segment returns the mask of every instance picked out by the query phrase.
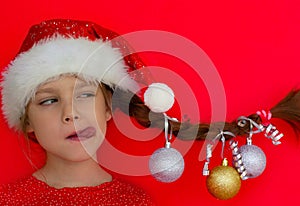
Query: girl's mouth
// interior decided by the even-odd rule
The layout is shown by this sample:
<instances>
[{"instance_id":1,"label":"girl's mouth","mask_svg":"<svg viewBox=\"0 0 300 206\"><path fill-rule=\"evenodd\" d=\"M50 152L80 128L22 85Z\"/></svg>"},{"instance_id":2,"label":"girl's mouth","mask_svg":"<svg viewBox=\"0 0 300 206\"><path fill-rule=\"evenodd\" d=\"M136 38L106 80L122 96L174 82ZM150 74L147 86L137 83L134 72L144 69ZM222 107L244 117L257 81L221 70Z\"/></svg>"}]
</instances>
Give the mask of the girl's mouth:
<instances>
[{"instance_id":1,"label":"girl's mouth","mask_svg":"<svg viewBox=\"0 0 300 206\"><path fill-rule=\"evenodd\" d=\"M66 139L73 141L83 141L88 139L92 137L96 134L96 129L93 127L88 127L84 129L79 131L75 132L67 137Z\"/></svg>"}]
</instances>

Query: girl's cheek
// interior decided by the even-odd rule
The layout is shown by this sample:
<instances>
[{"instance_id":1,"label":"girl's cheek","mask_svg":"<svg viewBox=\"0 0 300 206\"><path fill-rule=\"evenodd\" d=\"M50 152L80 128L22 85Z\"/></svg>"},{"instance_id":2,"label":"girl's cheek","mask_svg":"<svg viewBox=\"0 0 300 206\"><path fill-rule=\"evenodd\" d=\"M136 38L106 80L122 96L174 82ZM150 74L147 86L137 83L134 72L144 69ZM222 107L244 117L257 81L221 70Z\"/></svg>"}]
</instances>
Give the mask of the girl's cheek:
<instances>
[{"instance_id":1,"label":"girl's cheek","mask_svg":"<svg viewBox=\"0 0 300 206\"><path fill-rule=\"evenodd\" d=\"M91 114L95 113L95 103L93 102L81 102L76 104L75 105L74 103L73 108L75 112L79 112L81 114Z\"/></svg>"}]
</instances>

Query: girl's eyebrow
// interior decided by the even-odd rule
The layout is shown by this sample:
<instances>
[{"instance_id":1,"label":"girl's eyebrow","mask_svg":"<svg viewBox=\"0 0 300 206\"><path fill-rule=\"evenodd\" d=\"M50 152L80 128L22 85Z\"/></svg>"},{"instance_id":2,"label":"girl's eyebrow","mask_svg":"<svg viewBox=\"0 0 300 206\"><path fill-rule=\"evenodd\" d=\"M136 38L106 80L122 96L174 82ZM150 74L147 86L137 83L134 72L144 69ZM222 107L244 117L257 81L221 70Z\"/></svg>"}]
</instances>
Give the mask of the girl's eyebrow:
<instances>
[{"instance_id":1,"label":"girl's eyebrow","mask_svg":"<svg viewBox=\"0 0 300 206\"><path fill-rule=\"evenodd\" d=\"M97 86L93 84L91 84L84 82L78 82L80 83L76 83L76 88L75 86L74 90L78 89L91 88L96 88ZM36 93L36 94L47 93L53 93L57 91L55 88L49 87L45 87L47 88L42 88L37 90Z\"/></svg>"},{"instance_id":2,"label":"girl's eyebrow","mask_svg":"<svg viewBox=\"0 0 300 206\"><path fill-rule=\"evenodd\" d=\"M90 87L94 87L92 88L97 87L97 85L85 82L77 82L79 83L76 82L74 90L75 89L83 88Z\"/></svg>"},{"instance_id":3,"label":"girl's eyebrow","mask_svg":"<svg viewBox=\"0 0 300 206\"><path fill-rule=\"evenodd\" d=\"M74 90L81 88L92 87L97 87L97 85L89 82L78 80L77 80L73 86L74 86ZM43 93L52 93L57 91L57 89L50 86L45 86L43 89L43 87L41 88L36 91L36 94Z\"/></svg>"},{"instance_id":4,"label":"girl's eyebrow","mask_svg":"<svg viewBox=\"0 0 300 206\"><path fill-rule=\"evenodd\" d=\"M36 92L36 94L45 93L51 93L55 92L55 89L51 88L41 88L43 89L38 89Z\"/></svg>"}]
</instances>

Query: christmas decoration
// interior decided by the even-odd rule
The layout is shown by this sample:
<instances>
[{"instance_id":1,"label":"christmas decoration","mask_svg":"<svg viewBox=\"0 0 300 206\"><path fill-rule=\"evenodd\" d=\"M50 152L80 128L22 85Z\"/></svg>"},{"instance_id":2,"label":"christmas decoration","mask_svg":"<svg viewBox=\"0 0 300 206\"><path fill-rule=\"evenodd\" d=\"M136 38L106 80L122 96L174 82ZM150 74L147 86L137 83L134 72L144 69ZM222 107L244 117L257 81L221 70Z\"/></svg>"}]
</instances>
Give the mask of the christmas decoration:
<instances>
[{"instance_id":1,"label":"christmas decoration","mask_svg":"<svg viewBox=\"0 0 300 206\"><path fill-rule=\"evenodd\" d=\"M264 132L265 137L271 139L273 144L276 145L282 144L279 140L284 136L269 121L272 116L272 112L261 111L256 113L261 121L256 122L252 119L244 116L239 117L236 122L237 127L243 131L243 134L247 134L246 139L247 143L239 148L236 136L229 131L224 132L221 129L218 135L206 144L206 161L203 168L203 176L207 176L206 186L207 185L208 192L218 199L225 200L234 197L238 192L241 186L241 180L244 180L257 177L262 174L266 166L266 156L260 147L252 144L252 135L259 133ZM225 157L222 165L214 168L210 172L209 167L210 159L212 156L212 150L214 145L221 139L222 145L221 156L223 160L225 141L225 135L231 138L229 143L232 153L233 163L233 167L228 166L228 162Z\"/></svg>"},{"instance_id":2,"label":"christmas decoration","mask_svg":"<svg viewBox=\"0 0 300 206\"><path fill-rule=\"evenodd\" d=\"M146 105L154 112L161 113L165 112L171 108L173 106L174 102L174 94L171 88L166 85L167 84L159 83L152 83L151 86L150 84L144 94L144 99L145 105Z\"/></svg>"},{"instance_id":3,"label":"christmas decoration","mask_svg":"<svg viewBox=\"0 0 300 206\"><path fill-rule=\"evenodd\" d=\"M218 166L212 169L212 170L206 181L207 188L210 194L211 194L218 199L222 200L226 200L231 198L235 196L239 191L241 186L241 181L240 177L238 173L233 167L229 166L228 167L228 162L225 157L221 166Z\"/></svg>"},{"instance_id":4,"label":"christmas decoration","mask_svg":"<svg viewBox=\"0 0 300 206\"><path fill-rule=\"evenodd\" d=\"M245 168L247 172L247 177L252 178L254 178L262 174L265 169L266 165L266 157L263 151L258 146L252 145L244 145L239 148L239 151L242 157L242 161Z\"/></svg>"},{"instance_id":5,"label":"christmas decoration","mask_svg":"<svg viewBox=\"0 0 300 206\"><path fill-rule=\"evenodd\" d=\"M234 167L235 167L237 171L240 175L241 179L244 180L248 178L247 176L247 172L245 167L244 166L241 154L240 153L238 146L238 142L236 141L230 141L230 147L232 151Z\"/></svg>"},{"instance_id":6,"label":"christmas decoration","mask_svg":"<svg viewBox=\"0 0 300 206\"><path fill-rule=\"evenodd\" d=\"M241 175L242 179L254 178L262 174L265 169L266 165L266 157L264 153L261 148L252 144L252 138L253 134L265 131L265 136L272 139L274 145L280 144L279 139L284 135L282 134L276 135L279 133L273 125L271 125L269 121L272 116L270 112L265 112L264 110L261 112L256 112L260 115L265 115L261 117L262 121L262 124L258 124L252 120L243 116L238 118L239 124L241 126L245 126L247 121L249 124L249 134L247 138L247 144L242 146L237 150L237 143L232 143L231 148L233 151L233 162L237 170Z\"/></svg>"},{"instance_id":7,"label":"christmas decoration","mask_svg":"<svg viewBox=\"0 0 300 206\"><path fill-rule=\"evenodd\" d=\"M238 172L232 167L228 166L228 162L226 158L223 158L224 154L225 140L225 136L223 135L228 135L234 137L233 133L226 131L225 132L221 130L219 134L206 146L206 161L204 165L203 172L203 176L208 176L206 181L207 189L212 195L218 199L224 200L229 199L235 196L238 192L241 186L241 180ZM210 159L212 156L212 148L216 141L217 141L220 139L222 143L222 147L221 156L223 160L222 165L214 168L210 171L208 167L209 165Z\"/></svg>"},{"instance_id":8,"label":"christmas decoration","mask_svg":"<svg viewBox=\"0 0 300 206\"><path fill-rule=\"evenodd\" d=\"M221 158L223 159L225 143L225 136L223 135L228 135L234 137L235 135L233 133L224 131L221 130L219 134L210 141L211 142L206 145L206 161L203 168L203 176L208 176L209 174L209 168L210 159L212 156L212 150L214 143L215 145L217 141L221 140L222 142L222 147Z\"/></svg>"},{"instance_id":9,"label":"christmas decoration","mask_svg":"<svg viewBox=\"0 0 300 206\"><path fill-rule=\"evenodd\" d=\"M155 151L151 156L149 162L149 168L150 172L155 179L161 182L173 182L180 178L184 170L184 160L180 152L173 148L171 148L171 144L170 141L172 137L172 133L171 133L168 138L168 124L169 126L168 120L174 121L178 121L177 119L168 117L165 113L164 115L165 119L165 135L166 143L164 148L160 148Z\"/></svg>"},{"instance_id":10,"label":"christmas decoration","mask_svg":"<svg viewBox=\"0 0 300 206\"><path fill-rule=\"evenodd\" d=\"M76 74L80 76L85 80L97 83L103 83L110 87L113 91L120 89L125 92L129 91L135 93L140 89L138 82L144 83L153 82L149 71L139 69L146 67L144 63L138 55L124 39L116 33L92 22L63 19L45 20L39 24L32 26L23 43L19 52L14 59L7 67L3 73L4 80L1 84L2 90L4 115L10 127L18 130L22 129L19 123L20 118L25 112L25 108L31 98L35 93L38 86L52 78L66 74ZM160 113L165 112L171 108L174 103L174 93L168 86L162 83L152 83L146 91L144 95L146 105L154 112ZM23 88L19 90L14 88Z\"/></svg>"},{"instance_id":11,"label":"christmas decoration","mask_svg":"<svg viewBox=\"0 0 300 206\"><path fill-rule=\"evenodd\" d=\"M182 155L176 149L172 148L164 147L166 148L161 148L156 150L152 155L150 158L149 164L149 168L152 175L155 179L161 182L173 182L177 180L182 174L184 169L184 161Z\"/></svg>"}]
</instances>

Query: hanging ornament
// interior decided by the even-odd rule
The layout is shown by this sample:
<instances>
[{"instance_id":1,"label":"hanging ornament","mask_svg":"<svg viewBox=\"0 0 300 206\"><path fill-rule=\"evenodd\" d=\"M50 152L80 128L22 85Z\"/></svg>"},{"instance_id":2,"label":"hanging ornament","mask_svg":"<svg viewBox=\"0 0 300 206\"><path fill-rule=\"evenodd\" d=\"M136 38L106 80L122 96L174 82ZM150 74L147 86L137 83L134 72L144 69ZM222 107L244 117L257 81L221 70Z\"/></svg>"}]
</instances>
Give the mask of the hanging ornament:
<instances>
[{"instance_id":1,"label":"hanging ornament","mask_svg":"<svg viewBox=\"0 0 300 206\"><path fill-rule=\"evenodd\" d=\"M226 157L223 161L222 165L214 168L210 171L209 168L210 159L212 156L212 150L213 144L206 144L206 161L203 168L203 175L208 176L206 181L207 189L212 195L218 199L225 200L232 198L238 193L241 186L241 180L245 180L249 178L253 178L259 176L264 170L266 166L266 157L261 148L252 144L252 136L257 133L264 132L266 137L272 140L273 145L277 145L281 144L280 140L283 136L269 121L272 115L270 112L265 112L264 110L257 113L260 117L263 123L258 124L251 119L243 116L237 119L237 123L239 127L244 127L249 124L249 134L247 137L247 144L240 147L238 147L238 142L234 140L230 140L230 147L232 151L234 168L229 166ZM222 149L222 159L223 155L225 142L224 132L221 131L214 140L220 138L223 144ZM231 133L227 132L227 135L235 136Z\"/></svg>"},{"instance_id":2,"label":"hanging ornament","mask_svg":"<svg viewBox=\"0 0 300 206\"><path fill-rule=\"evenodd\" d=\"M266 157L264 153L261 148L257 147L259 146L252 145L252 135L257 131L261 132L263 128L259 125L258 125L252 120L248 118L241 116L243 117L238 118L238 121L249 121L250 125L249 132L249 134L247 138L247 144L240 147L237 152L235 152L233 160L236 168L239 171L244 168L246 172L246 176L242 176L242 179L253 178L254 178L262 174L265 169L266 165ZM255 131L253 129L253 125L257 130ZM240 166L242 165L243 167Z\"/></svg>"},{"instance_id":3,"label":"hanging ornament","mask_svg":"<svg viewBox=\"0 0 300 206\"><path fill-rule=\"evenodd\" d=\"M250 178L254 178L262 174L265 169L266 165L266 157L262 149L257 146L250 144L246 144L248 145L244 145L239 148L239 151L242 157L242 161L245 168L247 172L247 177Z\"/></svg>"},{"instance_id":4,"label":"hanging ornament","mask_svg":"<svg viewBox=\"0 0 300 206\"><path fill-rule=\"evenodd\" d=\"M210 194L211 194L216 198L221 200L225 200L229 199L233 197L239 192L241 185L241 181L240 177L238 173L233 167L229 166L228 167L228 162L225 157L221 166L218 166L212 169L206 181L207 188Z\"/></svg>"},{"instance_id":5,"label":"hanging ornament","mask_svg":"<svg viewBox=\"0 0 300 206\"><path fill-rule=\"evenodd\" d=\"M153 177L157 180L161 182L166 182L168 183L176 181L182 174L184 170L184 160L180 152L173 148L171 148L171 144L170 142L172 135L171 131L169 137L168 136L168 124L169 126L168 120L174 121L178 121L177 119L168 117L165 113L164 115L165 119L165 134L166 142L165 147L156 150L151 156L149 162L149 169Z\"/></svg>"},{"instance_id":6,"label":"hanging ornament","mask_svg":"<svg viewBox=\"0 0 300 206\"><path fill-rule=\"evenodd\" d=\"M225 140L225 135L229 135L234 137L234 134L230 132L225 132L221 131L213 140L211 144L207 144L206 151L206 161L204 165L203 172L203 176L208 176L206 181L206 185L208 190L210 194L212 194L215 198L223 200L229 199L235 196L238 192L241 186L241 180L238 172L232 167L228 166L228 162L226 158L223 158L224 154ZM210 159L212 156L212 148L215 141L219 141L220 139L222 143L222 147L221 156L223 160L222 165L214 168L210 171L208 167L209 165Z\"/></svg>"},{"instance_id":7,"label":"hanging ornament","mask_svg":"<svg viewBox=\"0 0 300 206\"><path fill-rule=\"evenodd\" d=\"M155 179L161 182L173 182L177 180L182 174L184 169L184 161L182 156L177 150L173 148L169 148L165 147L166 148L161 148L156 150L152 155L150 158L149 164L149 168L152 175Z\"/></svg>"}]
</instances>

